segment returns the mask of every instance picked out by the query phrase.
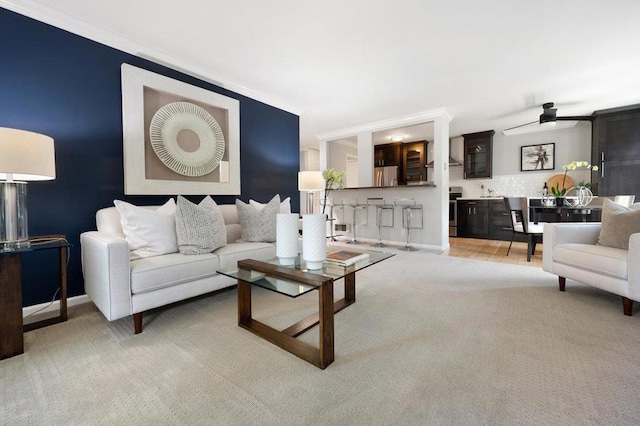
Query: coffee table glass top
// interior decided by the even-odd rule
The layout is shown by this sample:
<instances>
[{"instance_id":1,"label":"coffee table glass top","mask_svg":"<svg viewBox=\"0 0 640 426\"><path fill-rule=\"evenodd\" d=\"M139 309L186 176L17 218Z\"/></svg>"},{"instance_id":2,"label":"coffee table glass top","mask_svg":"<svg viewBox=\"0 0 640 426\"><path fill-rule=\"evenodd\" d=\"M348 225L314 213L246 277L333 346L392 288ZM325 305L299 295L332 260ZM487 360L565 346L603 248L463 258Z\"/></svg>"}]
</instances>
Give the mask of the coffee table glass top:
<instances>
[{"instance_id":1,"label":"coffee table glass top","mask_svg":"<svg viewBox=\"0 0 640 426\"><path fill-rule=\"evenodd\" d=\"M335 263L327 261L324 262L322 269L312 270L307 269L306 263L302 258L302 254L298 255L293 265L282 265L277 257L262 262L296 269L305 272L321 275L332 278L334 281L343 278L348 274L361 270L396 255L394 253L369 250L364 250L347 248L345 250L361 252L369 254L369 258L346 267L341 266ZM219 273L226 276L248 282L254 285L261 287L292 297L297 297L317 289L316 286L305 285L289 280L272 277L260 272L242 269L236 269L228 271L216 271ZM328 246L327 253L343 249L342 247Z\"/></svg>"}]
</instances>

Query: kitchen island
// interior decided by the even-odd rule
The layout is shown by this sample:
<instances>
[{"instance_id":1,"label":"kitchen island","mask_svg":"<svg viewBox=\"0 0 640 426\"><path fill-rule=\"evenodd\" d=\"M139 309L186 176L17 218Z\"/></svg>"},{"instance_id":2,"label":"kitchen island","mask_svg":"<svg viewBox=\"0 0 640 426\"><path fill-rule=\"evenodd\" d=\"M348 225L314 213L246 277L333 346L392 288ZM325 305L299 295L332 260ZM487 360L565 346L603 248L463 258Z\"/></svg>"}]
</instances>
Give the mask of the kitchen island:
<instances>
[{"instance_id":1,"label":"kitchen island","mask_svg":"<svg viewBox=\"0 0 640 426\"><path fill-rule=\"evenodd\" d=\"M412 245L422 249L441 251L449 248L448 233L448 189L444 191L430 182L423 182L420 184L380 187L347 188L330 192L329 197L333 199L335 204L340 204L343 199L357 199L359 204L366 205L368 198L383 198L386 204L394 204L395 199L412 198L418 204L422 205L422 219L415 216L420 213L415 212L412 224L422 225L422 229L410 229L410 241ZM374 244L378 238L378 228L376 224L376 210L374 206L357 210L356 231L357 239L367 244ZM394 227L382 227L382 239L384 243L396 246L404 246L407 238L402 219L402 207L396 205L393 210L393 217ZM343 209L335 208L334 215L336 224L346 227L346 231L338 231L341 241L349 241L353 234L351 229L352 217L352 210L350 206ZM383 216L384 224L388 224L390 217Z\"/></svg>"}]
</instances>

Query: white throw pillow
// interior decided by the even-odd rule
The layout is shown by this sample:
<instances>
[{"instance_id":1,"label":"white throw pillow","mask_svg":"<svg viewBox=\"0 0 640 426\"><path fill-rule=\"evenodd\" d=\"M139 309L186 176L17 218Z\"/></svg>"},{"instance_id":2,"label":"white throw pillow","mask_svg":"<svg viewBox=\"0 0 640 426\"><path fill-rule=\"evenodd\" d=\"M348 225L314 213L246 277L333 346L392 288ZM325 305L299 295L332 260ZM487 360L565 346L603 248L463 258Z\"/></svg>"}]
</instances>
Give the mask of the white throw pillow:
<instances>
[{"instance_id":1,"label":"white throw pillow","mask_svg":"<svg viewBox=\"0 0 640 426\"><path fill-rule=\"evenodd\" d=\"M290 214L291 210L290 197L286 197L280 204L279 211L279 213L286 214ZM263 209L266 204L263 204L252 199L250 199L249 202L250 205L258 209ZM279 193L278 196L279 198Z\"/></svg>"},{"instance_id":2,"label":"white throw pillow","mask_svg":"<svg viewBox=\"0 0 640 426\"><path fill-rule=\"evenodd\" d=\"M276 220L280 205L280 200L279 195L275 195L270 202L261 209L256 208L239 200L236 200L236 206L241 227L241 240L247 242L276 242Z\"/></svg>"},{"instance_id":3,"label":"white throw pillow","mask_svg":"<svg viewBox=\"0 0 640 426\"><path fill-rule=\"evenodd\" d=\"M223 216L219 208L213 199L208 195L197 205L191 202L182 196L178 196L176 219L176 229L179 252L188 256L213 252L217 248L225 246L227 241L227 234Z\"/></svg>"},{"instance_id":4,"label":"white throw pillow","mask_svg":"<svg viewBox=\"0 0 640 426\"><path fill-rule=\"evenodd\" d=\"M114 204L119 211L122 228L130 247L131 259L135 259L177 252L178 250L175 222L176 205L174 199L170 199L164 205L154 209L139 207L120 200L114 200Z\"/></svg>"}]
</instances>

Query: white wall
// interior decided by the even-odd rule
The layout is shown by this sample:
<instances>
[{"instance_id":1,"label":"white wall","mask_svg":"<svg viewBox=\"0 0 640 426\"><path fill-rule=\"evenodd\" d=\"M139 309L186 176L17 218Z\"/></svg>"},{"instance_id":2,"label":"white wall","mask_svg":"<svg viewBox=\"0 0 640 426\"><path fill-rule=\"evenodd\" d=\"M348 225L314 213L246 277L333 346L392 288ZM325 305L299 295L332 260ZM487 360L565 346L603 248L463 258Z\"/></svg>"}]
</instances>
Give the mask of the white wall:
<instances>
[{"instance_id":1,"label":"white wall","mask_svg":"<svg viewBox=\"0 0 640 426\"><path fill-rule=\"evenodd\" d=\"M494 191L492 195L515 196L540 196L544 184L552 175L563 174L562 165L578 160L591 161L591 124L587 122L579 122L575 127L549 131L510 136L504 136L501 132L497 131L493 139L493 179L463 179L463 167L450 167L450 186L463 186L463 197L478 197L483 195L481 185L485 185L485 191L490 188ZM520 172L521 152L521 146L543 144L555 143L555 165L554 170ZM462 161L463 143L463 137L452 138L452 157ZM569 172L569 176L576 182L581 180L590 181L590 172L582 170Z\"/></svg>"},{"instance_id":2,"label":"white wall","mask_svg":"<svg viewBox=\"0 0 640 426\"><path fill-rule=\"evenodd\" d=\"M327 145L328 156L327 161L327 168L332 168L337 171L346 171L346 155L349 154L356 156L358 156L358 151L356 147L347 146L343 144L334 142L329 142Z\"/></svg>"}]
</instances>

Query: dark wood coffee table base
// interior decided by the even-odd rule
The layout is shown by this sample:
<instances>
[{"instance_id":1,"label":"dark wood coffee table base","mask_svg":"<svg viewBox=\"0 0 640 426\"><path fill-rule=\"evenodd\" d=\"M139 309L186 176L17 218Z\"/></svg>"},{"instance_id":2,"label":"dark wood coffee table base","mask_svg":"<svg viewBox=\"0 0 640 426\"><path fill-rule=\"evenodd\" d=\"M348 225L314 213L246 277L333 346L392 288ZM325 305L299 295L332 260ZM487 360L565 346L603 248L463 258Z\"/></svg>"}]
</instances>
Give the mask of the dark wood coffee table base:
<instances>
[{"instance_id":1,"label":"dark wood coffee table base","mask_svg":"<svg viewBox=\"0 0 640 426\"><path fill-rule=\"evenodd\" d=\"M266 273L274 277L292 280L309 285L314 285L318 287L319 301L319 312L310 316L283 330L278 330L252 318L251 295L252 284L242 280L238 280L238 322L239 326L250 331L287 351L320 368L324 369L334 361L334 314L355 302L355 271L344 276L345 298L333 302L333 279L320 275L312 274L267 264L262 262L247 260L239 262L239 267ZM305 342L300 341L295 338L319 324L319 344L317 348Z\"/></svg>"}]
</instances>

